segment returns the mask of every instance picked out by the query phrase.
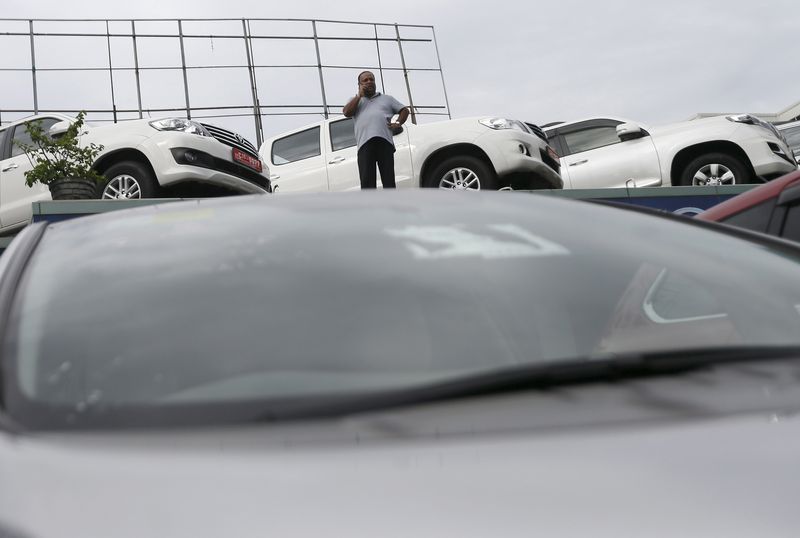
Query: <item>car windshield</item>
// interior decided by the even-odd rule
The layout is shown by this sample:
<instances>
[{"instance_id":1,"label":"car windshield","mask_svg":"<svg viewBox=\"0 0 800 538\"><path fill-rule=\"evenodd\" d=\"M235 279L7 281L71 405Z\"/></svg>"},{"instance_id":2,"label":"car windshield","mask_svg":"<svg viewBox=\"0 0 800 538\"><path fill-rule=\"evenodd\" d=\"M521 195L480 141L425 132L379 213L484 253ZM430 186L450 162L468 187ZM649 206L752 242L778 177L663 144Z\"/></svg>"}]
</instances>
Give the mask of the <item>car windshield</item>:
<instances>
[{"instance_id":1,"label":"car windshield","mask_svg":"<svg viewBox=\"0 0 800 538\"><path fill-rule=\"evenodd\" d=\"M745 239L716 230L716 226L538 195L487 193L478 197L398 192L363 195L260 197L164 205L51 225L41 240L17 289L4 343L6 404L11 412L40 427L78 425L139 410L179 409L186 413L207 404L261 405L268 400L369 392L412 387L519 364L605 357L616 353L739 346L800 344L800 254L790 246Z\"/></svg>"}]
</instances>

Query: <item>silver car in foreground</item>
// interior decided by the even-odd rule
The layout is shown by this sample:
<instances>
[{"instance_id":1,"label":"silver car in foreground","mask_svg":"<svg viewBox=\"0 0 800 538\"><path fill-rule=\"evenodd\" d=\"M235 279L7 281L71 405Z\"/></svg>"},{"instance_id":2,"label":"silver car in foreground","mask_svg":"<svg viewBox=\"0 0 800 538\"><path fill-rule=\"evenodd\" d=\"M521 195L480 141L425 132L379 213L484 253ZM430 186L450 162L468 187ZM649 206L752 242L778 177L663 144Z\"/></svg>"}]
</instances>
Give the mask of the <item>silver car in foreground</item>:
<instances>
[{"instance_id":1,"label":"silver car in foreground","mask_svg":"<svg viewBox=\"0 0 800 538\"><path fill-rule=\"evenodd\" d=\"M316 195L252 196L169 204L26 228L0 258L0 536L39 538L83 537L444 536L631 536L795 536L799 527L797 457L800 440L800 250L787 242L707 223L525 193L452 193L400 190Z\"/></svg>"}]
</instances>

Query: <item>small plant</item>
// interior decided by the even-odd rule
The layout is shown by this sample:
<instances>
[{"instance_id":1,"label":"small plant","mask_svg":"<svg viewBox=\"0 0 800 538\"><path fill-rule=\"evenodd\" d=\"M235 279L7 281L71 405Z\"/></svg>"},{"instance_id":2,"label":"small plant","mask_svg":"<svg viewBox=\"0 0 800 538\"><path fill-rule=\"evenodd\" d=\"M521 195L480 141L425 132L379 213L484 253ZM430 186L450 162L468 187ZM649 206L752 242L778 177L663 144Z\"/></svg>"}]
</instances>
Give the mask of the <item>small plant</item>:
<instances>
[{"instance_id":1,"label":"small plant","mask_svg":"<svg viewBox=\"0 0 800 538\"><path fill-rule=\"evenodd\" d=\"M26 184L31 188L36 182L49 186L56 181L75 179L90 180L96 183L102 182L106 179L92 168L97 156L103 149L102 145L91 143L81 147L79 143L81 131L84 125L85 112L81 111L75 120L63 135L53 138L42 128L41 121L31 121L26 125L26 129L31 139L31 143L13 142L25 152L33 168L25 172Z\"/></svg>"}]
</instances>

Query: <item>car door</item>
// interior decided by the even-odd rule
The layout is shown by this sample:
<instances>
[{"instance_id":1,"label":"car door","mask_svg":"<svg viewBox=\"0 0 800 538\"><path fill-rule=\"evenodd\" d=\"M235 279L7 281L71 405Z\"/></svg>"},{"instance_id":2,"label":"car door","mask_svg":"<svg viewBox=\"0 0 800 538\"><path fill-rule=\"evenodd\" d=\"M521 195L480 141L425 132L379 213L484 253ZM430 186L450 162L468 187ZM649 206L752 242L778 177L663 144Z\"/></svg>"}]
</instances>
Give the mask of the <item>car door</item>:
<instances>
[{"instance_id":1,"label":"car door","mask_svg":"<svg viewBox=\"0 0 800 538\"><path fill-rule=\"evenodd\" d=\"M360 188L360 183L358 167L356 141L354 129L354 122L352 118L331 121L327 132L326 155L330 188L332 191L356 189ZM395 152L395 174L396 184L398 188L413 186L413 171L409 143L408 126L402 132L394 136Z\"/></svg>"},{"instance_id":2,"label":"car door","mask_svg":"<svg viewBox=\"0 0 800 538\"><path fill-rule=\"evenodd\" d=\"M294 132L275 140L269 149L269 155L262 156L270 159L270 178L272 182L274 192L304 192L325 191L329 190L326 162L322 148L321 135L322 131L321 126L317 125L313 127Z\"/></svg>"},{"instance_id":3,"label":"car door","mask_svg":"<svg viewBox=\"0 0 800 538\"><path fill-rule=\"evenodd\" d=\"M560 140L562 173L571 188L595 188L661 185L660 163L656 149L649 134L645 130L640 138L621 141L616 132L616 127L623 121L610 119L596 119L570 125L556 130Z\"/></svg>"},{"instance_id":4,"label":"car door","mask_svg":"<svg viewBox=\"0 0 800 538\"><path fill-rule=\"evenodd\" d=\"M38 201L51 199L48 186L37 183L29 188L25 182L25 172L33 167L31 161L17 143L24 143L31 144L31 139L26 130L26 122L5 129L6 137L10 138L0 145L0 149L5 148L0 155L0 214L0 227L5 228L16 226L31 219L31 203ZM40 118L42 127L45 131L61 120L57 118Z\"/></svg>"}]
</instances>

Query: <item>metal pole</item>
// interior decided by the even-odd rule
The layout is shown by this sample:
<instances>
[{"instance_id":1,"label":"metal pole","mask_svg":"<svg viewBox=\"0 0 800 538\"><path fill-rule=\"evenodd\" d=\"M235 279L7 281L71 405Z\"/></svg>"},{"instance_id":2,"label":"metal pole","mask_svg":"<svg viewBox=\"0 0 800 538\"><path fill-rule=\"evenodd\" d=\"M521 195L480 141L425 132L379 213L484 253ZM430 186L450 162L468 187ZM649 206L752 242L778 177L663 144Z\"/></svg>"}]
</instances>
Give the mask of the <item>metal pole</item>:
<instances>
[{"instance_id":1,"label":"metal pole","mask_svg":"<svg viewBox=\"0 0 800 538\"><path fill-rule=\"evenodd\" d=\"M447 108L448 118L452 119L446 87L439 53L438 46L436 39L435 30L431 28L433 35L433 39L436 53L437 61L442 82L443 89L444 93L445 101Z\"/></svg>"},{"instance_id":2,"label":"metal pole","mask_svg":"<svg viewBox=\"0 0 800 538\"><path fill-rule=\"evenodd\" d=\"M258 93L257 89L251 39L249 30L248 21L242 19L243 30L248 67L248 71L250 79L253 102L253 107L256 135L256 148L260 148L262 142L263 128L261 120L260 109L258 101Z\"/></svg>"},{"instance_id":3,"label":"metal pole","mask_svg":"<svg viewBox=\"0 0 800 538\"><path fill-rule=\"evenodd\" d=\"M183 74L187 119L191 119L191 111L189 98L188 81L185 57L184 41L182 29L182 22L179 18L178 22L180 48L181 54L182 70Z\"/></svg>"},{"instance_id":4,"label":"metal pole","mask_svg":"<svg viewBox=\"0 0 800 538\"><path fill-rule=\"evenodd\" d=\"M31 57L32 88L33 92L34 110L34 114L38 114L38 95L36 73L35 51L34 42L34 35L33 20L29 20L30 39Z\"/></svg>"},{"instance_id":5,"label":"metal pole","mask_svg":"<svg viewBox=\"0 0 800 538\"><path fill-rule=\"evenodd\" d=\"M382 65L380 49L380 42L378 36L377 28L377 24L373 25L375 34L376 46L378 62L380 78L381 78L381 92L385 94L385 87L384 78L382 70Z\"/></svg>"},{"instance_id":6,"label":"metal pole","mask_svg":"<svg viewBox=\"0 0 800 538\"><path fill-rule=\"evenodd\" d=\"M112 58L110 40L110 36L109 21L106 19L107 41L110 83L112 103L113 117L114 123L117 123L117 112L115 98L114 83L112 62Z\"/></svg>"},{"instance_id":7,"label":"metal pole","mask_svg":"<svg viewBox=\"0 0 800 538\"><path fill-rule=\"evenodd\" d=\"M138 55L138 50L136 38L135 21L131 19L132 35L132 39L134 58L135 74L137 97L139 119L143 119L142 107L141 88Z\"/></svg>"},{"instance_id":8,"label":"metal pole","mask_svg":"<svg viewBox=\"0 0 800 538\"><path fill-rule=\"evenodd\" d=\"M399 31L399 27L397 23L394 24L395 27L397 39L405 81L407 89L411 114L412 123L416 124L416 113L413 102L408 74L408 70L407 70Z\"/></svg>"},{"instance_id":9,"label":"metal pole","mask_svg":"<svg viewBox=\"0 0 800 538\"><path fill-rule=\"evenodd\" d=\"M316 53L318 71L319 75L324 111L324 116L327 120L329 116L324 82L318 38L316 25L316 21L312 20L313 35Z\"/></svg>"}]
</instances>

